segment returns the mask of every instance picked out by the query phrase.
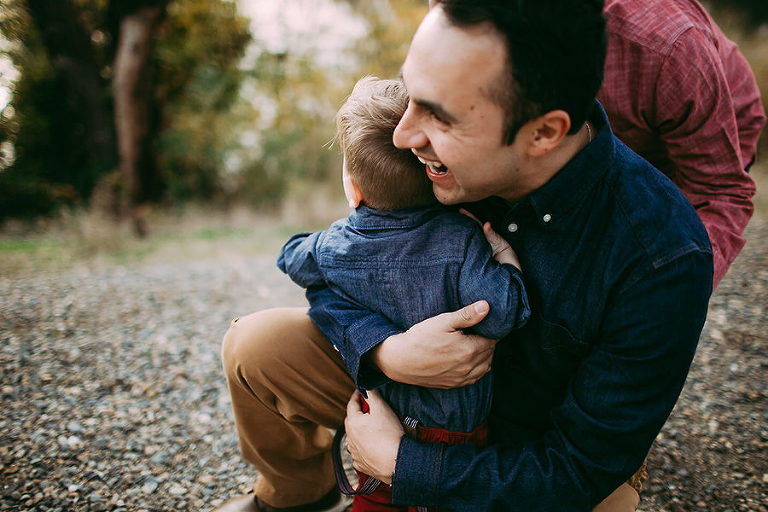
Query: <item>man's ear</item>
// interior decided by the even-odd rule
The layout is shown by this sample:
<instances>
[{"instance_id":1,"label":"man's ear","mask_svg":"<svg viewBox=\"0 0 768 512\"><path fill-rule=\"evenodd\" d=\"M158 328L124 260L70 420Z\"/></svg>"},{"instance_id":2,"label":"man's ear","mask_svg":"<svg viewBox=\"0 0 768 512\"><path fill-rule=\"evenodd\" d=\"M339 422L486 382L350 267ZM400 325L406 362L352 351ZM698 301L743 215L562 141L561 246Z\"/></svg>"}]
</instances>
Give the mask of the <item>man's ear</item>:
<instances>
[{"instance_id":1,"label":"man's ear","mask_svg":"<svg viewBox=\"0 0 768 512\"><path fill-rule=\"evenodd\" d=\"M567 134L571 127L571 122L569 114L562 110L553 110L531 121L530 121L532 133L528 145L528 154L533 157L539 157L548 153L558 147Z\"/></svg>"}]
</instances>

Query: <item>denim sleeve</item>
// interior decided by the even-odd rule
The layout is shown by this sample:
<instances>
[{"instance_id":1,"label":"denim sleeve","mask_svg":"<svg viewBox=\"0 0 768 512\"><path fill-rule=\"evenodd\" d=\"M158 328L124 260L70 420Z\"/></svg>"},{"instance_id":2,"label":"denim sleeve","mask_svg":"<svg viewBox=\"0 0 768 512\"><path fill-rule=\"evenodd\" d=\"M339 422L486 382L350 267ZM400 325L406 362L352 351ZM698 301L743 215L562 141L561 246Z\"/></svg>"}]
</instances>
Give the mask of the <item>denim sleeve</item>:
<instances>
[{"instance_id":1,"label":"denim sleeve","mask_svg":"<svg viewBox=\"0 0 768 512\"><path fill-rule=\"evenodd\" d=\"M488 315L478 324L472 327L472 332L493 339L501 339L514 329L522 327L530 316L531 311L520 271L514 265L498 263L493 257L492 250L481 230L475 230L468 239L464 262L461 267L458 282L458 294L461 305L464 306L483 299L489 303L490 309Z\"/></svg>"},{"instance_id":2,"label":"denim sleeve","mask_svg":"<svg viewBox=\"0 0 768 512\"><path fill-rule=\"evenodd\" d=\"M305 288L323 284L325 280L317 262L316 245L322 233L299 233L292 236L281 249L277 261L277 266L291 278L298 285Z\"/></svg>"},{"instance_id":3,"label":"denim sleeve","mask_svg":"<svg viewBox=\"0 0 768 512\"><path fill-rule=\"evenodd\" d=\"M314 323L339 351L351 376L360 390L373 389L389 382L388 378L373 365L365 363L364 356L388 337L403 332L384 316L365 309L341 297L325 286L307 288L306 295L310 305L309 316Z\"/></svg>"},{"instance_id":4,"label":"denim sleeve","mask_svg":"<svg viewBox=\"0 0 768 512\"><path fill-rule=\"evenodd\" d=\"M603 328L592 349L578 365L568 385L562 403L551 411L551 427L534 441L504 438L504 432L494 432L504 442L484 449L467 445L447 447L416 442L406 438L401 441L392 487L394 502L446 508L457 512L483 510L589 511L637 470L671 411L683 387L705 318L712 285L712 254L697 252L688 254L665 264L620 290L605 312ZM526 390L510 389L502 392L519 393ZM493 400L504 400L498 393Z\"/></svg>"}]
</instances>

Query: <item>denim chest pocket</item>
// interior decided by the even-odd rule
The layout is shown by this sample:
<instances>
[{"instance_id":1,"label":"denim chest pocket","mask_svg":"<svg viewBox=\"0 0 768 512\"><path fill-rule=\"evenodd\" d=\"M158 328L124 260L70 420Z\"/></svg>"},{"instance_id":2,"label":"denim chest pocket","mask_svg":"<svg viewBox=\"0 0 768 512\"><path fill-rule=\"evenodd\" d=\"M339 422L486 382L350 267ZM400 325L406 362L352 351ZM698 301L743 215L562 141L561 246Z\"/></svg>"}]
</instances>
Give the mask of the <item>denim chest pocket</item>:
<instances>
[{"instance_id":1,"label":"denim chest pocket","mask_svg":"<svg viewBox=\"0 0 768 512\"><path fill-rule=\"evenodd\" d=\"M526 327L528 328L523 340L523 355L527 361L533 378L552 391L557 393L564 392L567 383L573 376L578 366L590 351L590 345L578 338L564 325L546 320L538 314L534 314Z\"/></svg>"},{"instance_id":2,"label":"denim chest pocket","mask_svg":"<svg viewBox=\"0 0 768 512\"><path fill-rule=\"evenodd\" d=\"M494 400L494 413L499 420L509 425L525 426L535 432L549 425L551 409L561 403L566 394L569 384L579 366L590 351L590 345L578 338L564 325L543 319L540 314L534 313L527 324L497 345L495 359L494 392L496 397L506 397L504 401Z\"/></svg>"}]
</instances>

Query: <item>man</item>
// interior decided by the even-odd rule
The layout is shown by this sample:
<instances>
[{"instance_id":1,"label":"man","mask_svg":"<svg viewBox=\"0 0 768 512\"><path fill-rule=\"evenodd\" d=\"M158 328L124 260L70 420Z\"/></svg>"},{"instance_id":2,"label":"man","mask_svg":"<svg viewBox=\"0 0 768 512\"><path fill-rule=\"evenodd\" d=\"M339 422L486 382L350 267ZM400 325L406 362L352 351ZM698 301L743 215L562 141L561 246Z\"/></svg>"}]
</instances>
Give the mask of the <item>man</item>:
<instances>
[{"instance_id":1,"label":"man","mask_svg":"<svg viewBox=\"0 0 768 512\"><path fill-rule=\"evenodd\" d=\"M347 404L347 433L356 468L390 484L395 502L457 510L633 510L639 495L624 483L638 468L680 393L703 323L712 286L712 256L706 232L687 201L672 184L615 139L595 98L602 76L605 34L600 1L477 2L456 0L436 3L415 34L402 74L412 99L393 140L423 159L437 199L446 204L471 203L472 212L504 235L520 257L534 315L512 343L495 346L495 341L461 333L488 313L484 302L426 320L403 333L385 319L347 305L323 287L307 291L316 312L310 322L302 310L270 310L236 321L225 338L223 352L243 454L260 472L253 497L238 499L220 510L328 510L334 499L326 430L341 423L346 395L354 388L343 372L346 365L359 388L371 389L388 380L448 389L473 382L488 371L492 358L497 377L491 423L494 444L484 449L469 446L449 447L415 442L404 435L398 420L373 391L369 393L370 414L361 414L354 396ZM340 350L344 362L332 351L323 334Z\"/></svg>"},{"instance_id":2,"label":"man","mask_svg":"<svg viewBox=\"0 0 768 512\"><path fill-rule=\"evenodd\" d=\"M708 231L713 246L714 264L714 286L718 284L745 243L742 233L753 212L754 183L747 172L755 157L759 135L767 120L757 85L748 64L734 43L728 40L697 0L608 0L604 8L609 34L604 83L598 97L608 115L614 132L621 140L668 176L684 193L694 206Z\"/></svg>"}]
</instances>

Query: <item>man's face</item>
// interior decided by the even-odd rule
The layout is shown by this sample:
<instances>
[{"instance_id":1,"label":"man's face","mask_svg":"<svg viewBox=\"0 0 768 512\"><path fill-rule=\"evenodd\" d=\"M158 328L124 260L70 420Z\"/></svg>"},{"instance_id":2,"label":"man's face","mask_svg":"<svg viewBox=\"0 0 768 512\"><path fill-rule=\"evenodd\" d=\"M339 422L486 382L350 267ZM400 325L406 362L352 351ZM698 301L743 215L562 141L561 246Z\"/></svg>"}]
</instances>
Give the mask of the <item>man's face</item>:
<instances>
[{"instance_id":1,"label":"man's face","mask_svg":"<svg viewBox=\"0 0 768 512\"><path fill-rule=\"evenodd\" d=\"M491 92L502 83L507 51L501 35L488 23L459 28L449 23L441 7L430 9L415 35L402 70L402 75L410 97L408 108L394 132L393 141L398 148L410 148L424 163L436 197L444 205L478 200L494 195L510 199L518 197L516 185L519 179L518 160L520 151L517 144L507 145L503 143L504 113L501 107L491 99Z\"/></svg>"}]
</instances>

